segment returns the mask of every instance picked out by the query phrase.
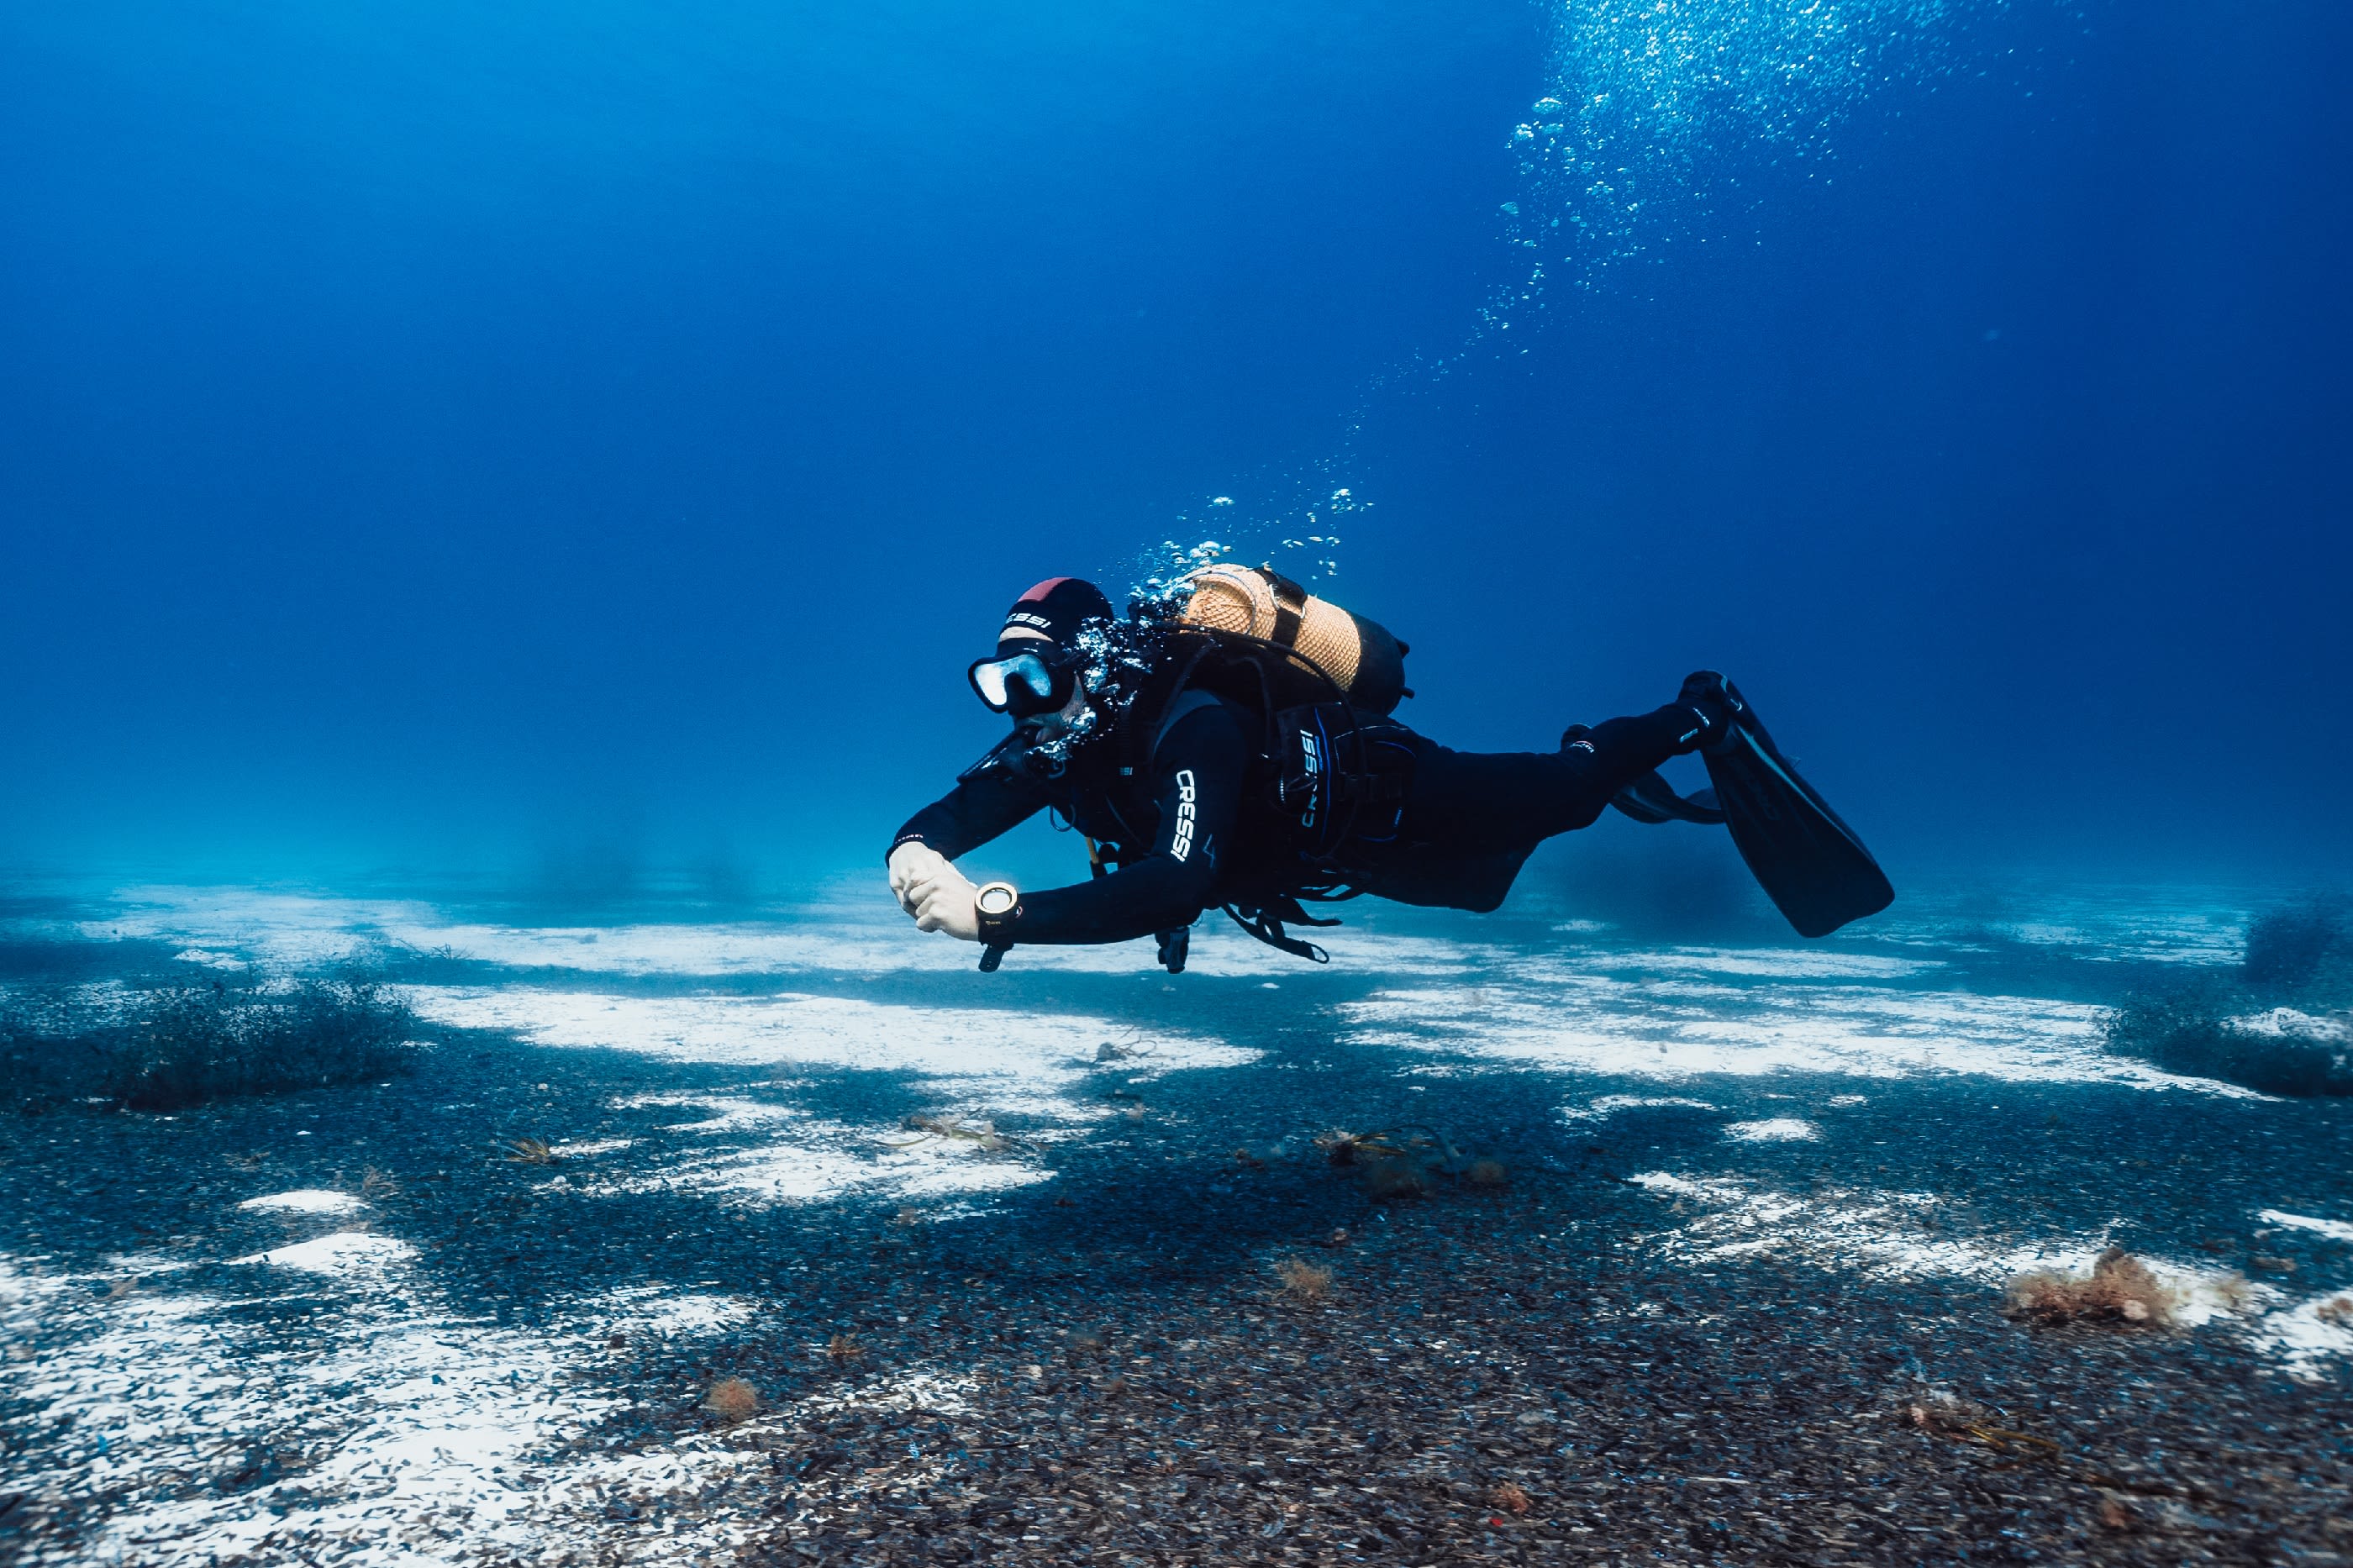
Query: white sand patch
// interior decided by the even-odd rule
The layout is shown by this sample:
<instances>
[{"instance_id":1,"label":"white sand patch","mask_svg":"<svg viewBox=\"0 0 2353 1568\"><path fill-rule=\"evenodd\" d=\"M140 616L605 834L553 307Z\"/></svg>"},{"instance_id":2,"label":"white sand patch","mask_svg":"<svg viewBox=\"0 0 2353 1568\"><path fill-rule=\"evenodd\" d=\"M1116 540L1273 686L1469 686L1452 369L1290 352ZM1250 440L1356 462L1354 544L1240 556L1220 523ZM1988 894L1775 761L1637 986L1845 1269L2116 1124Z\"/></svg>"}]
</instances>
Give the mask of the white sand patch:
<instances>
[{"instance_id":1,"label":"white sand patch","mask_svg":"<svg viewBox=\"0 0 2353 1568\"><path fill-rule=\"evenodd\" d=\"M2353 1018L2343 1015L2317 1016L2291 1007L2282 1006L2261 1012L2225 1018L2222 1026L2235 1033L2274 1039L2295 1038L2315 1041L2343 1042L2353 1038Z\"/></svg>"},{"instance_id":2,"label":"white sand patch","mask_svg":"<svg viewBox=\"0 0 2353 1568\"><path fill-rule=\"evenodd\" d=\"M965 1385L936 1374L903 1373L852 1393L790 1403L738 1426L691 1429L660 1445L628 1452L567 1455L560 1447L626 1406L617 1396L584 1391L563 1377L564 1363L588 1355L592 1347L506 1331L415 1325L352 1340L300 1367L279 1371L278 1394L343 1392L352 1425L322 1446L302 1473L229 1494L158 1486L147 1504L119 1514L97 1545L96 1560L155 1564L228 1559L253 1552L303 1559L322 1553L343 1564L469 1564L491 1557L535 1558L555 1539L605 1560L680 1563L732 1557L763 1517L751 1506L698 1510L658 1507L687 1496L718 1500L739 1477L769 1471L767 1447L852 1405L894 1409L953 1407ZM637 1521L659 1510L664 1528L652 1537ZM265 1423L269 1414L248 1402L238 1415ZM290 1434L258 1424L253 1430L283 1444Z\"/></svg>"},{"instance_id":3,"label":"white sand patch","mask_svg":"<svg viewBox=\"0 0 2353 1568\"><path fill-rule=\"evenodd\" d=\"M1830 1106L1835 1108L1849 1108L1868 1103L1868 1097L1860 1094L1845 1093L1831 1096L1826 1102Z\"/></svg>"},{"instance_id":4,"label":"white sand patch","mask_svg":"<svg viewBox=\"0 0 2353 1568\"><path fill-rule=\"evenodd\" d=\"M2257 888L2087 888L2073 885L2015 889L2010 912L1985 912L1972 892L1951 896L1908 889L1894 910L1870 922L1869 932L1880 941L1945 949L1968 945L1975 932L1997 942L2069 950L2069 956L2091 962L2157 962L2200 965L2235 964L2243 951L2246 910L2276 902L2277 889Z\"/></svg>"},{"instance_id":5,"label":"white sand patch","mask_svg":"<svg viewBox=\"0 0 2353 1568\"><path fill-rule=\"evenodd\" d=\"M1125 1041L1113 1080L1136 1085L1174 1070L1243 1065L1261 1054L1181 1034L1140 1037L1133 1028L1086 1016L908 1006L798 994L649 998L516 987L415 989L419 1012L444 1023L512 1029L536 1043L565 1047L607 1047L675 1059L754 1068L848 1068L913 1074L919 1089L971 1114L1017 1115L1071 1125L1107 1120L1115 1110L1094 1095L1080 1101L1071 1091L1106 1070L1099 1057L1108 1036ZM590 1194L689 1190L753 1203L807 1203L850 1194L928 1198L1008 1191L1048 1179L1049 1173L954 1138L923 1139L894 1125L860 1127L814 1119L797 1106L741 1097L669 1093L617 1099L616 1109L688 1106L706 1113L670 1123L663 1131L736 1142L732 1148L671 1153L653 1168L580 1184ZM807 1082L783 1079L769 1085L779 1095L807 1092Z\"/></svg>"},{"instance_id":6,"label":"white sand patch","mask_svg":"<svg viewBox=\"0 0 2353 1568\"><path fill-rule=\"evenodd\" d=\"M619 1048L672 1059L761 1068L850 1068L905 1074L921 1092L973 1114L1016 1115L1067 1125L1106 1120L1114 1110L1097 1094L1073 1098L1080 1086L1107 1070L1099 1058L1109 1036L1120 1039L1119 1080L1135 1086L1174 1070L1240 1066L1261 1056L1215 1040L1175 1034L1141 1036L1132 1027L1089 1016L900 1005L788 993L766 996L632 997L530 988L423 988L411 994L426 1016L463 1026L508 1028L543 1046ZM690 1105L708 1112L665 1129L720 1138L761 1132L759 1142L722 1153L689 1155L657 1172L636 1173L606 1191L679 1187L780 1201L807 1201L855 1189L927 1194L1000 1191L1043 1178L963 1157L970 1147L898 1155L875 1145L900 1129L810 1122L797 1106L740 1096L637 1096L618 1105ZM807 1092L807 1083L779 1079L770 1086L780 1095Z\"/></svg>"},{"instance_id":7,"label":"white sand patch","mask_svg":"<svg viewBox=\"0 0 2353 1568\"><path fill-rule=\"evenodd\" d=\"M1814 948L1739 950L1684 947L1662 950L1636 950L1623 955L1620 965L1661 973L1689 973L1778 980L1862 979L1883 982L1914 977L1946 966L1942 961L1874 955Z\"/></svg>"},{"instance_id":8,"label":"white sand patch","mask_svg":"<svg viewBox=\"0 0 2353 1568\"><path fill-rule=\"evenodd\" d=\"M1797 1118L1774 1118L1730 1123L1725 1128L1724 1134L1729 1141L1748 1142L1785 1142L1819 1141L1821 1131L1814 1123Z\"/></svg>"},{"instance_id":9,"label":"white sand patch","mask_svg":"<svg viewBox=\"0 0 2353 1568\"><path fill-rule=\"evenodd\" d=\"M856 1195L871 1199L942 1197L1008 1191L1052 1179L1052 1173L1029 1163L1015 1151L987 1152L971 1140L925 1137L812 1120L796 1126L790 1134L721 1152L690 1153L657 1167L580 1186L589 1195L677 1191L699 1192L750 1203L809 1203Z\"/></svg>"},{"instance_id":10,"label":"white sand patch","mask_svg":"<svg viewBox=\"0 0 2353 1568\"><path fill-rule=\"evenodd\" d=\"M2338 1241L2353 1243L2353 1223L2309 1216L2267 1208L2258 1212L2257 1217L2269 1225L2313 1232Z\"/></svg>"},{"instance_id":11,"label":"white sand patch","mask_svg":"<svg viewBox=\"0 0 2353 1568\"><path fill-rule=\"evenodd\" d=\"M2144 1089L2181 1089L2234 1098L2263 1098L2233 1085L2170 1074L2099 1048L2097 1006L2058 1000L1905 989L1872 984L1714 985L1667 975L1643 980L1614 960L1583 965L1553 958L1546 982L1386 989L1340 1008L1352 1043L1479 1057L1556 1070L1686 1081L1711 1074L1752 1077L1789 1071L1888 1079L1960 1073L2008 1081L2104 1082Z\"/></svg>"},{"instance_id":12,"label":"white sand patch","mask_svg":"<svg viewBox=\"0 0 2353 1568\"><path fill-rule=\"evenodd\" d=\"M867 1184L875 1175L872 1163L840 1150L780 1142L768 1147L721 1156L685 1159L654 1172L622 1179L608 1190L624 1194L666 1191L701 1191L774 1203L811 1202L844 1195Z\"/></svg>"},{"instance_id":13,"label":"white sand patch","mask_svg":"<svg viewBox=\"0 0 2353 1568\"><path fill-rule=\"evenodd\" d=\"M2260 1348L2282 1361L2290 1373L2302 1381L2317 1381L2328 1374L2332 1362L2353 1358L2353 1291L2324 1292L2263 1315L2253 1336Z\"/></svg>"},{"instance_id":14,"label":"white sand patch","mask_svg":"<svg viewBox=\"0 0 2353 1568\"><path fill-rule=\"evenodd\" d=\"M1929 1221L1945 1201L1932 1193L1839 1189L1804 1195L1773 1191L1739 1177L1693 1179L1653 1171L1630 1180L1662 1195L1702 1205L1711 1212L1657 1238L1669 1251L1695 1258L1728 1258L1768 1253L1831 1267L1856 1268L1889 1277L1954 1277L1999 1285L2038 1268L2084 1272L2110 1241L2108 1237L2006 1247L1937 1235ZM2180 1300L2176 1321L2191 1327L2230 1311L2234 1292L2263 1292L2228 1271L2142 1257L2152 1273Z\"/></svg>"},{"instance_id":15,"label":"white sand patch","mask_svg":"<svg viewBox=\"0 0 2353 1568\"><path fill-rule=\"evenodd\" d=\"M149 1277L159 1277L203 1267L209 1261L184 1256L177 1256L153 1249L139 1252L113 1254L106 1259L106 1267L115 1281L133 1285Z\"/></svg>"},{"instance_id":16,"label":"white sand patch","mask_svg":"<svg viewBox=\"0 0 2353 1568\"><path fill-rule=\"evenodd\" d=\"M405 1241L367 1232L346 1231L228 1260L235 1265L269 1265L336 1276L378 1272L390 1266L411 1260L416 1249Z\"/></svg>"},{"instance_id":17,"label":"white sand patch","mask_svg":"<svg viewBox=\"0 0 2353 1568\"><path fill-rule=\"evenodd\" d=\"M1932 1222L1944 1200L1930 1193L1840 1189L1803 1194L1773 1191L1740 1177L1694 1178L1651 1171L1629 1179L1698 1216L1648 1239L1670 1255L1698 1262L1767 1256L1892 1278L1952 1277L1999 1289L2019 1275L2041 1268L2084 1275L2111 1240L2109 1236L2003 1247L1975 1238L1940 1236ZM2173 1299L2172 1322L2182 1329L2223 1322L2293 1375L2307 1379L2322 1375L2329 1359L2353 1353L2353 1302L2344 1321L2332 1319L2326 1296L2294 1303L2274 1287L2249 1282L2232 1271L2135 1253Z\"/></svg>"},{"instance_id":18,"label":"white sand patch","mask_svg":"<svg viewBox=\"0 0 2353 1568\"><path fill-rule=\"evenodd\" d=\"M353 1195L324 1189L300 1189L251 1198L238 1204L239 1210L332 1215L353 1213L367 1207L365 1203Z\"/></svg>"},{"instance_id":19,"label":"white sand patch","mask_svg":"<svg viewBox=\"0 0 2353 1568\"><path fill-rule=\"evenodd\" d=\"M1683 1108L1713 1112L1720 1108L1709 1102L1683 1097L1647 1097L1629 1095L1609 1095L1596 1098L1586 1106L1565 1108L1561 1113L1564 1120L1571 1122L1603 1120L1621 1110L1639 1109Z\"/></svg>"},{"instance_id":20,"label":"white sand patch","mask_svg":"<svg viewBox=\"0 0 2353 1568\"><path fill-rule=\"evenodd\" d=\"M666 1124L663 1131L712 1133L733 1131L795 1119L802 1114L796 1108L739 1099L719 1099L699 1101L714 1113L696 1121Z\"/></svg>"},{"instance_id":21,"label":"white sand patch","mask_svg":"<svg viewBox=\"0 0 2353 1568\"><path fill-rule=\"evenodd\" d=\"M1060 1086L1096 1070L1098 1047L1110 1037L1133 1034L1131 1027L1084 1016L906 1005L789 993L761 996L640 997L529 988L411 987L406 994L422 1016L453 1026L512 1030L537 1045L620 1049L678 1060L749 1068L816 1067L887 1070L972 1084ZM1174 1033L1153 1037L1143 1053L1120 1069L1141 1077L1182 1068L1234 1067L1258 1059L1260 1052Z\"/></svg>"},{"instance_id":22,"label":"white sand patch","mask_svg":"<svg viewBox=\"0 0 2353 1568\"><path fill-rule=\"evenodd\" d=\"M207 1473L236 1444L229 1432L209 1427L206 1420L239 1400L245 1384L285 1358L253 1329L215 1330L208 1321L223 1304L210 1296L139 1291L114 1300L98 1295L94 1280L75 1280L79 1289L52 1293L39 1323L20 1325L23 1339L39 1338L39 1353L28 1361L0 1363L0 1383L53 1426L71 1432L69 1441L35 1449L26 1462L49 1468L19 1474L16 1480L42 1496L109 1491L160 1467L183 1467Z\"/></svg>"},{"instance_id":23,"label":"white sand patch","mask_svg":"<svg viewBox=\"0 0 2353 1568\"><path fill-rule=\"evenodd\" d=\"M45 1307L51 1298L70 1289L69 1283L46 1269L40 1261L0 1254L0 1343L14 1345L27 1342L42 1324Z\"/></svg>"},{"instance_id":24,"label":"white sand patch","mask_svg":"<svg viewBox=\"0 0 2353 1568\"><path fill-rule=\"evenodd\" d=\"M162 1565L255 1557L354 1564L473 1564L487 1557L536 1559L550 1540L592 1544L592 1558L682 1561L739 1545L755 1509L724 1512L708 1523L687 1510L658 1539L606 1514L607 1502L696 1490L769 1461L765 1450L741 1446L727 1428L691 1433L645 1451L614 1455L565 1448L628 1403L571 1374L608 1356L603 1338L614 1322L666 1334L712 1332L748 1321L754 1308L741 1298L638 1289L583 1305L595 1320L593 1332L510 1330L409 1308L381 1290L357 1310L312 1321L290 1340L237 1316L234 1304L206 1295L142 1292L110 1301L82 1279L36 1275L29 1261L0 1257L0 1326L47 1305L38 1360L0 1362L0 1388L72 1436L37 1450L39 1468L11 1479L41 1498L110 1497L110 1514L76 1560ZM956 1396L953 1381L916 1373L769 1413L766 1430L782 1436L848 1402L940 1406Z\"/></svg>"},{"instance_id":25,"label":"white sand patch","mask_svg":"<svg viewBox=\"0 0 2353 1568\"><path fill-rule=\"evenodd\" d=\"M706 1294L674 1294L659 1285L617 1289L593 1303L594 1310L617 1327L627 1327L667 1336L710 1331L750 1322L755 1311L754 1304L744 1297Z\"/></svg>"},{"instance_id":26,"label":"white sand patch","mask_svg":"<svg viewBox=\"0 0 2353 1568\"><path fill-rule=\"evenodd\" d=\"M1023 1163L1026 1146L1076 1136L1075 1129L1030 1131L997 1148L986 1146L996 1134L988 1119L946 1114L940 1121L972 1136L955 1136L904 1126L859 1126L756 1102L672 1093L618 1097L615 1108L759 1105L776 1117L719 1117L669 1125L663 1131L723 1134L768 1126L767 1131L718 1151L688 1151L652 1167L602 1179L584 1176L576 1189L586 1195L610 1196L669 1191L702 1192L754 1203L807 1203L842 1197L932 1197L1007 1191L1050 1179L1051 1173ZM1050 1106L1098 1121L1115 1114L1108 1105L1074 1108L1053 1101Z\"/></svg>"},{"instance_id":27,"label":"white sand patch","mask_svg":"<svg viewBox=\"0 0 2353 1568\"><path fill-rule=\"evenodd\" d=\"M560 1348L548 1336L411 1321L383 1331L348 1333L318 1354L272 1354L209 1400L211 1420L188 1436L230 1452L214 1462L223 1474L241 1468L240 1447L267 1443L272 1454L290 1448L295 1474L235 1492L159 1487L115 1518L98 1555L134 1563L200 1562L267 1549L272 1556L305 1557L324 1550L343 1563L469 1563L487 1552L531 1554L542 1543L532 1519L547 1505L548 1483L569 1469L542 1469L552 1446L621 1404L612 1395L586 1392L561 1380ZM307 1431L286 1426L294 1412Z\"/></svg>"},{"instance_id":28,"label":"white sand patch","mask_svg":"<svg viewBox=\"0 0 2353 1568\"><path fill-rule=\"evenodd\" d=\"M560 1159L584 1159L628 1149L638 1141L628 1138L607 1138L574 1141L549 1145L549 1153Z\"/></svg>"},{"instance_id":29,"label":"white sand patch","mask_svg":"<svg viewBox=\"0 0 2353 1568\"><path fill-rule=\"evenodd\" d=\"M121 936L183 942L211 955L207 961L232 965L252 959L297 963L330 963L360 955L384 944L383 931L391 926L431 921L430 907L408 901L326 898L237 887L147 886L124 889L114 894L120 907L105 920L81 922L79 933L95 941Z\"/></svg>"}]
</instances>

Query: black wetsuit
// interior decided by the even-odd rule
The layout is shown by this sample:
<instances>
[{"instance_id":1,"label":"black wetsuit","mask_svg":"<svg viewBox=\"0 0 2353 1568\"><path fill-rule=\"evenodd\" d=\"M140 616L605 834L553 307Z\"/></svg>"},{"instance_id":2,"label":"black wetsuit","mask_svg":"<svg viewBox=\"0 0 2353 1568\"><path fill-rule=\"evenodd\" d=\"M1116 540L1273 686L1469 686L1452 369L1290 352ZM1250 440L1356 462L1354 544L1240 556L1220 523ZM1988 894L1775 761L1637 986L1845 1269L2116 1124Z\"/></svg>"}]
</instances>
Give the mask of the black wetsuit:
<instances>
[{"instance_id":1,"label":"black wetsuit","mask_svg":"<svg viewBox=\"0 0 2353 1568\"><path fill-rule=\"evenodd\" d=\"M1626 784L1687 747L1695 733L1692 709L1678 705L1601 723L1553 752L1471 753L1451 751L1398 725L1385 729L1395 749L1409 752L1400 801L1363 822L1334 853L1311 860L1299 851L1295 824L1273 803L1261 760L1266 727L1251 709L1215 697L1178 713L1146 755L1106 734L1086 737L1050 777L1013 749L997 753L902 827L891 848L915 840L955 860L1048 806L1111 850L1121 869L1086 883L1023 893L1016 939L1022 943L1105 943L1176 930L1220 904L1250 907L1342 882L1399 901L1489 911L1501 904L1524 861L1542 839L1589 825Z\"/></svg>"}]
</instances>

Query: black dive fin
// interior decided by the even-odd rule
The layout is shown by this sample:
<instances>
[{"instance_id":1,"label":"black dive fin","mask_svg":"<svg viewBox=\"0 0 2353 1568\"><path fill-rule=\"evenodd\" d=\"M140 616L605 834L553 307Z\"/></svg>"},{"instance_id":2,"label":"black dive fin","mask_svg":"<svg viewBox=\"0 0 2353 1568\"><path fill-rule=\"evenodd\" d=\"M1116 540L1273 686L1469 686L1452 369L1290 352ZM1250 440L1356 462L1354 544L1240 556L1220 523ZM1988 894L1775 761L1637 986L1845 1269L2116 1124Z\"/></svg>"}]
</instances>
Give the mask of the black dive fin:
<instances>
[{"instance_id":1,"label":"black dive fin","mask_svg":"<svg viewBox=\"0 0 2353 1568\"><path fill-rule=\"evenodd\" d=\"M1724 688L1736 716L1728 736L1702 753L1734 842L1762 888L1800 935L1815 939L1887 907L1894 899L1892 884L1858 837L1784 758L1736 687Z\"/></svg>"},{"instance_id":2,"label":"black dive fin","mask_svg":"<svg viewBox=\"0 0 2353 1568\"><path fill-rule=\"evenodd\" d=\"M1726 821L1714 790L1701 790L1689 796L1680 795L1662 775L1653 770L1634 780L1616 795L1610 803L1617 810L1639 822L1654 825L1674 820L1714 825Z\"/></svg>"}]
</instances>

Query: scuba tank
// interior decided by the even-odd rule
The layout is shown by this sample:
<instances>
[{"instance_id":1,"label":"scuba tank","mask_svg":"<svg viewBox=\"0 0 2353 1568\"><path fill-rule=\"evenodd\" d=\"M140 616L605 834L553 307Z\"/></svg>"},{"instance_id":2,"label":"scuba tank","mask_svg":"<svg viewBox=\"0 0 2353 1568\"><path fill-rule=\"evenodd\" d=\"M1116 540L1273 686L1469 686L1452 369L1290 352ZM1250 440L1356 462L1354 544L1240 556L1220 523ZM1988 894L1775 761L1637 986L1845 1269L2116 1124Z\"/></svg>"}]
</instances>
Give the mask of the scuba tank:
<instances>
[{"instance_id":1,"label":"scuba tank","mask_svg":"<svg viewBox=\"0 0 2353 1568\"><path fill-rule=\"evenodd\" d=\"M1385 716L1412 692L1405 686L1403 662L1409 647L1378 624L1312 595L1269 567L1250 568L1229 563L1206 567L1186 577L1179 587L1190 589L1174 620L1176 627L1282 656L1265 668L1268 701L1276 709L1340 700L1361 714Z\"/></svg>"}]
</instances>

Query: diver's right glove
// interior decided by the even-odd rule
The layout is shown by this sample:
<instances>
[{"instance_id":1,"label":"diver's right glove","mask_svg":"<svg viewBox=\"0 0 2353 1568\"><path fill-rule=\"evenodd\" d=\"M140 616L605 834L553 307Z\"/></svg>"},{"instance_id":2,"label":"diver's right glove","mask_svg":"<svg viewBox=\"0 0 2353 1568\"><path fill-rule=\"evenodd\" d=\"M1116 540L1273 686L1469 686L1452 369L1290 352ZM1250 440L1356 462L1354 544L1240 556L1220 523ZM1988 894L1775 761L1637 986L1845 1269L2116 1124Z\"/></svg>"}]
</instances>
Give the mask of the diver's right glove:
<instances>
[{"instance_id":1,"label":"diver's right glove","mask_svg":"<svg viewBox=\"0 0 2353 1568\"><path fill-rule=\"evenodd\" d=\"M908 915L916 915L918 890L952 868L951 861L918 839L910 839L893 847L887 861L891 889Z\"/></svg>"},{"instance_id":2,"label":"diver's right glove","mask_svg":"<svg viewBox=\"0 0 2353 1568\"><path fill-rule=\"evenodd\" d=\"M1701 670L1687 676L1677 697L1678 705L1689 710L1694 718L1693 727L1678 740L1677 754L1685 754L1716 745L1727 738L1744 704L1725 677L1715 671Z\"/></svg>"}]
</instances>

